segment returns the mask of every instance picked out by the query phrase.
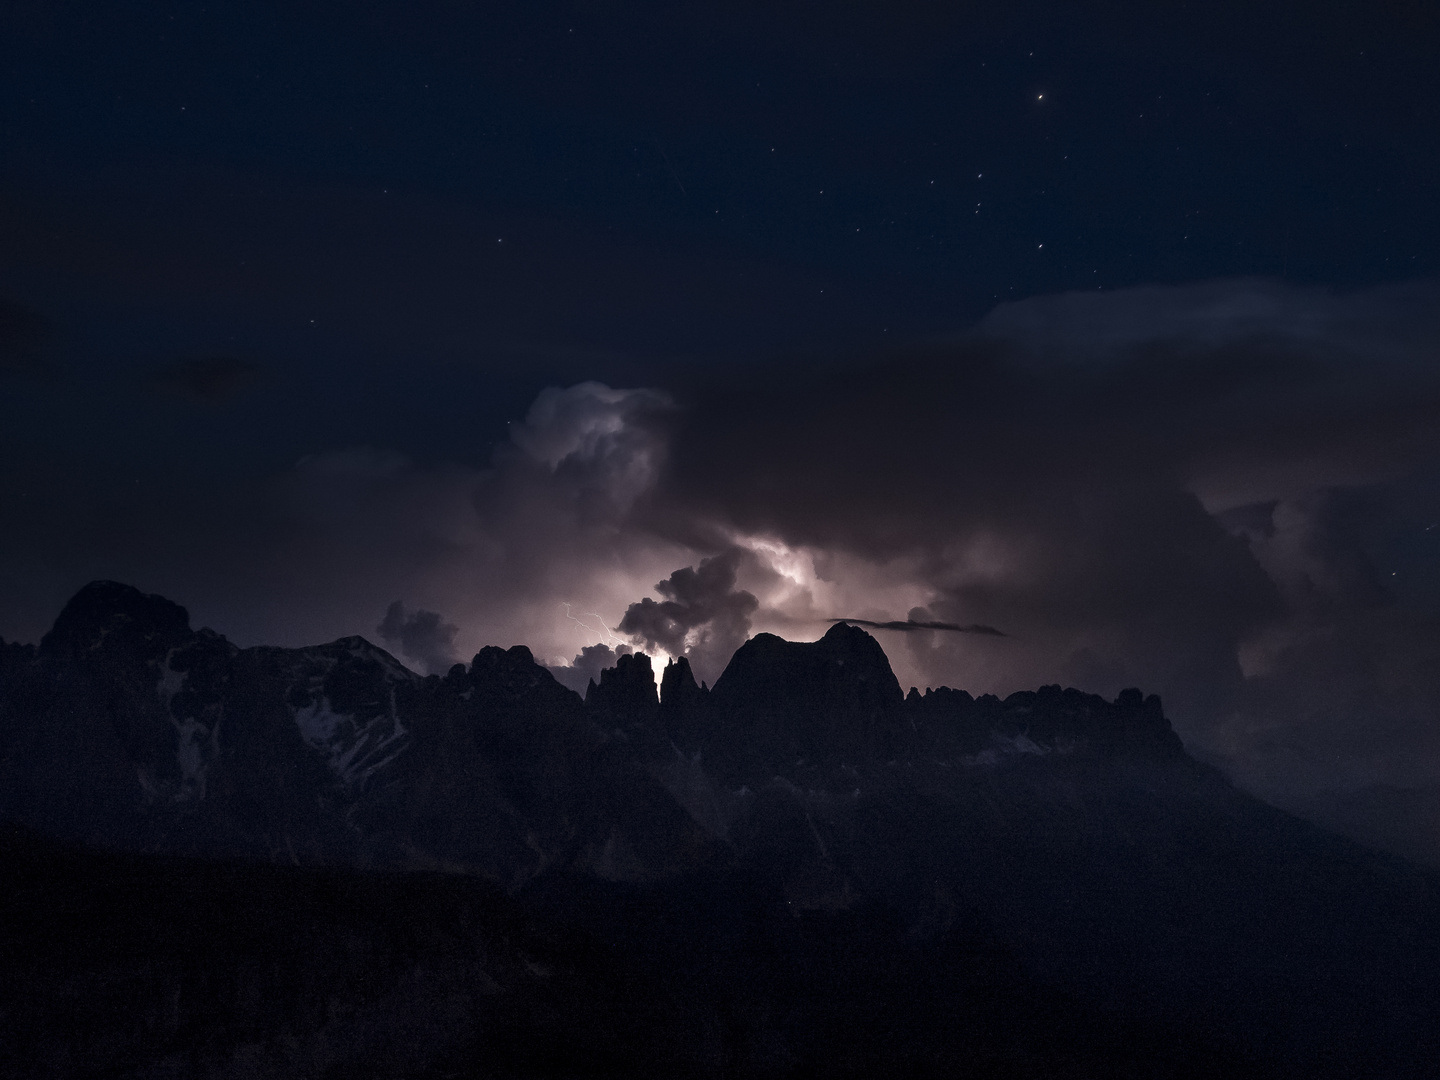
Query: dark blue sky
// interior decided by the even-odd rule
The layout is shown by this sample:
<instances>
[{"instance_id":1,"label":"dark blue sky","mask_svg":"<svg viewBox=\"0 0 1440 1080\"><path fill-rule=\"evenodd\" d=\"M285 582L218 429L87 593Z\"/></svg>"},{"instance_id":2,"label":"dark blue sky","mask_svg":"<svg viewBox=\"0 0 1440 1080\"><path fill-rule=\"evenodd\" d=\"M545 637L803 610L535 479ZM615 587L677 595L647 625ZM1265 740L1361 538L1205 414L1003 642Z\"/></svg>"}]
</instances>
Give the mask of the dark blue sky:
<instances>
[{"instance_id":1,"label":"dark blue sky","mask_svg":"<svg viewBox=\"0 0 1440 1080\"><path fill-rule=\"evenodd\" d=\"M580 378L681 383L698 366L952 334L1002 300L1060 291L1255 275L1341 287L1432 276L1440 231L1434 14L1376 4L766 5L370 3L349 5L13 3L0 15L2 296L52 324L45 356L97 396L67 396L76 429L34 398L6 426L37 438L114 438L115 395L143 397L154 369L195 359L231 359L255 377L245 418L204 410L211 452L242 471L365 435L422 454L479 458L541 385Z\"/></svg>"}]
</instances>

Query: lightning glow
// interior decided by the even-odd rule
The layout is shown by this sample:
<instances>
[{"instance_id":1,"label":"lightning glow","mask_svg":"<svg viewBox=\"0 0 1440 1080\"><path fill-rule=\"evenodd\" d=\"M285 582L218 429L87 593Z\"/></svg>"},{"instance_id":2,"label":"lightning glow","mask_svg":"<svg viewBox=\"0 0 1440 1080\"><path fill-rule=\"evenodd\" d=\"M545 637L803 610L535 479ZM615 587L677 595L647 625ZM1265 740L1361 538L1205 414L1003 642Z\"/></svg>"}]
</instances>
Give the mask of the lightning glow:
<instances>
[{"instance_id":1,"label":"lightning glow","mask_svg":"<svg viewBox=\"0 0 1440 1080\"><path fill-rule=\"evenodd\" d=\"M577 626L588 644L590 643L589 636L599 634L603 643L609 645L623 640L614 634L606 624L602 616L597 613L591 612L584 613L585 618L595 618L599 624L599 628L593 627L583 620L574 616L572 612L573 605L568 602L561 602L566 618Z\"/></svg>"}]
</instances>

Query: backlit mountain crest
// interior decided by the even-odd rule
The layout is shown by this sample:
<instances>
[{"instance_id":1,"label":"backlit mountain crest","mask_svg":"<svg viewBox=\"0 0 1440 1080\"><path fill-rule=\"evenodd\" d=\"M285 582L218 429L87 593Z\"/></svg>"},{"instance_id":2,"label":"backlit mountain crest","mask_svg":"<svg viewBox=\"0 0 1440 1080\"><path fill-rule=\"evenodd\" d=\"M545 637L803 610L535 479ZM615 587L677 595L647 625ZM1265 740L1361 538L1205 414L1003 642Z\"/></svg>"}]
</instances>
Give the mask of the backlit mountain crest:
<instances>
[{"instance_id":1,"label":"backlit mountain crest","mask_svg":"<svg viewBox=\"0 0 1440 1080\"><path fill-rule=\"evenodd\" d=\"M415 675L384 650L357 636L303 649L238 648L210 630L192 630L184 607L117 583L95 581L69 602L37 650L11 646L6 653L4 719L15 731L22 703L50 719L49 735L69 725L104 762L107 779L77 803L37 789L11 810L37 824L129 846L161 848L181 837L189 850L309 860L464 865L504 883L522 879L535 867L611 841L608 830L629 803L659 799L704 837L727 841L746 797L778 779L818 790L853 791L860 775L893 766L921 772L994 768L1006 757L1096 751L1184 758L1157 701L1128 691L1116 702L1053 687L999 701L945 689L904 697L879 644L860 628L838 623L818 642L796 643L761 633L741 647L712 689L697 685L684 658L669 665L657 680L648 655L623 655L582 698L561 686L525 647L487 648L443 677ZM9 741L9 766L18 776L65 768L18 732ZM688 842L677 833L660 845L667 850Z\"/></svg>"},{"instance_id":2,"label":"backlit mountain crest","mask_svg":"<svg viewBox=\"0 0 1440 1080\"><path fill-rule=\"evenodd\" d=\"M743 644L713 687L698 685L683 658L656 675L648 655L625 655L581 696L565 687L523 647L488 647L444 675L419 676L361 637L300 649L238 648L210 630L192 630L183 607L112 582L96 582L77 594L38 647L0 644L0 817L73 840L143 851L300 864L445 871L482 879L583 920L586 894L609 889L610 903L708 904L710 896L795 916L856 917L916 943L950 941L963 923L1022 958L1049 983L1133 1014L1203 1022L1260 1046L1322 1045L1340 1023L1365 1024L1366 1046L1419 1047L1397 1002L1440 1001L1440 991L1414 973L1440 969L1440 887L1425 874L1326 833L1244 794L1186 753L1155 698L1130 689L1112 701L1053 685L999 699L946 688L903 694L878 643L860 628L838 623L819 641L798 644L762 633Z\"/></svg>"}]
</instances>

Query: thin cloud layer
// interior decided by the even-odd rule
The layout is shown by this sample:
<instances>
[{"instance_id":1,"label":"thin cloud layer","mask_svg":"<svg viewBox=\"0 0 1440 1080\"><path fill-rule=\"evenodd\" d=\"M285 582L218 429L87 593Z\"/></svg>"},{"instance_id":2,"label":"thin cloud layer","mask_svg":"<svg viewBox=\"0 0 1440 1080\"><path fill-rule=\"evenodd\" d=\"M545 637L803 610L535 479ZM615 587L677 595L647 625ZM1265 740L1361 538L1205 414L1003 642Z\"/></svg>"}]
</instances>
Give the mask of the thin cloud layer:
<instances>
[{"instance_id":1,"label":"thin cloud layer","mask_svg":"<svg viewBox=\"0 0 1440 1080\"><path fill-rule=\"evenodd\" d=\"M837 623L841 622L875 629L894 630L906 632L929 631L943 631L986 635L1002 637L1008 636L996 628L982 624L963 625L935 620L919 620L915 619L879 621L848 617L831 620Z\"/></svg>"}]
</instances>

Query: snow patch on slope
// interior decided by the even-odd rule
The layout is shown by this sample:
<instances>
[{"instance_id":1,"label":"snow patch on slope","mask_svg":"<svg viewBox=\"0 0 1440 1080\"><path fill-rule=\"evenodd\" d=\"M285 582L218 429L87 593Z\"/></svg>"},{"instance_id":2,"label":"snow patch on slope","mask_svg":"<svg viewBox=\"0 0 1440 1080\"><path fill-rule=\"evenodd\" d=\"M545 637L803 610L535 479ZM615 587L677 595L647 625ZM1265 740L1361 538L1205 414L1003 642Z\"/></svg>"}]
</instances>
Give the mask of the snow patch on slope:
<instances>
[{"instance_id":1,"label":"snow patch on slope","mask_svg":"<svg viewBox=\"0 0 1440 1080\"><path fill-rule=\"evenodd\" d=\"M200 717L177 717L172 708L173 699L186 688L190 673L176 670L170 665L176 651L172 648L158 665L157 693L165 716L176 733L176 762L180 778L178 786L168 796L172 801L180 803L203 800L206 796L208 767L219 757L219 731L224 709L217 703L205 706ZM142 769L140 775L141 784L150 798L161 798L162 787Z\"/></svg>"},{"instance_id":2,"label":"snow patch on slope","mask_svg":"<svg viewBox=\"0 0 1440 1080\"><path fill-rule=\"evenodd\" d=\"M408 744L409 734L396 713L392 688L389 714L376 717L363 724L355 715L335 712L328 697L322 695L310 706L297 708L292 706L295 722L302 739L310 746L324 755L331 772L348 785L360 783L400 755Z\"/></svg>"}]
</instances>

